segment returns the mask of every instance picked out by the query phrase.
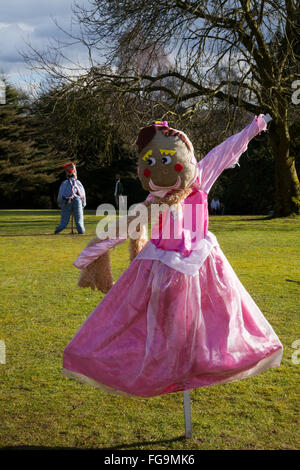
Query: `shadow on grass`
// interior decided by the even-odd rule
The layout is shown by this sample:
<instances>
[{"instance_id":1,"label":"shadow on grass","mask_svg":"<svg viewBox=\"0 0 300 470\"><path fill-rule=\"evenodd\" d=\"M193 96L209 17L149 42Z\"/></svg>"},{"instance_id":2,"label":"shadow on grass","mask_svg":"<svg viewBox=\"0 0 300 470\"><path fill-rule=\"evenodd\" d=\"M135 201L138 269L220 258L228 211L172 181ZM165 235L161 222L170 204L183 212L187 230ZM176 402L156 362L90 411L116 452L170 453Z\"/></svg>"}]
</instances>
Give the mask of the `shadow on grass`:
<instances>
[{"instance_id":1,"label":"shadow on grass","mask_svg":"<svg viewBox=\"0 0 300 470\"><path fill-rule=\"evenodd\" d=\"M260 221L271 220L275 218L272 216L266 215L268 216L254 217L252 218L250 215L249 218L241 218L236 220L240 221L250 222L253 221Z\"/></svg>"},{"instance_id":2,"label":"shadow on grass","mask_svg":"<svg viewBox=\"0 0 300 470\"><path fill-rule=\"evenodd\" d=\"M173 442L182 442L187 440L184 436L179 436L181 437L169 439L156 441L152 441L134 442L130 444L122 444L110 447L92 448L65 447L58 447L36 446L26 446L28 445L10 446L4 447L0 449L2 451L32 451L30 450L39 451L93 451L121 450L139 450L139 446L151 446L159 444L164 444L166 445Z\"/></svg>"},{"instance_id":3,"label":"shadow on grass","mask_svg":"<svg viewBox=\"0 0 300 470\"><path fill-rule=\"evenodd\" d=\"M35 237L48 236L46 237L52 236L56 238L58 238L62 236L64 237L69 236L76 236L80 235L81 237L85 235L93 236L91 235L93 234L79 234L76 232L75 232L72 234L71 232L57 235L52 232L48 232L50 233L37 233L21 234L17 234L13 233L9 234L1 234L1 238L8 237Z\"/></svg>"},{"instance_id":4,"label":"shadow on grass","mask_svg":"<svg viewBox=\"0 0 300 470\"><path fill-rule=\"evenodd\" d=\"M300 281L298 280L286 279L287 282L292 282L298 284L300 284Z\"/></svg>"}]
</instances>

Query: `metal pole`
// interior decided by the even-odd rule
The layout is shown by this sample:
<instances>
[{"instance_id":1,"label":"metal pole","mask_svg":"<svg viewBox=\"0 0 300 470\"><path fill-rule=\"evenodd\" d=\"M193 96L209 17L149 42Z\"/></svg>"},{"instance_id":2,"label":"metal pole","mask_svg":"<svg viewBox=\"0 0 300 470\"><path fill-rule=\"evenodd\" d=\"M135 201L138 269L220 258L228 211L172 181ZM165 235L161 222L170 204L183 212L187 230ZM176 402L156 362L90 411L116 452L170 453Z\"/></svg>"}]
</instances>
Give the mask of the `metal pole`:
<instances>
[{"instance_id":1,"label":"metal pole","mask_svg":"<svg viewBox=\"0 0 300 470\"><path fill-rule=\"evenodd\" d=\"M74 234L74 223L73 214L73 210L72 208L71 221L71 225L72 223L71 228L71 233Z\"/></svg>"},{"instance_id":2,"label":"metal pole","mask_svg":"<svg viewBox=\"0 0 300 470\"><path fill-rule=\"evenodd\" d=\"M192 429L191 412L190 393L190 392L191 391L187 390L183 392L184 406L185 429L185 437L188 438L192 438Z\"/></svg>"}]
</instances>

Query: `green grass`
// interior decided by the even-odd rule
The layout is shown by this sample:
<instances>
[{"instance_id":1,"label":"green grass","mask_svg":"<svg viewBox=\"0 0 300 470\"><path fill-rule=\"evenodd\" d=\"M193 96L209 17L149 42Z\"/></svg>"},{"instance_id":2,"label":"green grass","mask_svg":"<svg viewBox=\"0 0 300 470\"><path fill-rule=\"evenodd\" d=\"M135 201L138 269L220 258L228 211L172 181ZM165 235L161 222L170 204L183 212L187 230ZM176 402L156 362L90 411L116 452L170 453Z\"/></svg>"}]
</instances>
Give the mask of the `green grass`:
<instances>
[{"instance_id":1,"label":"green grass","mask_svg":"<svg viewBox=\"0 0 300 470\"><path fill-rule=\"evenodd\" d=\"M222 249L239 277L279 336L284 346L284 353L281 367L268 370L257 376L230 384L191 390L193 439L185 440L182 392L146 399L114 396L61 376L63 349L103 296L99 293L76 287L79 271L71 265L90 238L94 237L97 218L92 212L86 211L85 218L87 232L84 236L71 235L69 229L54 237L53 232L59 218L59 211L4 211L0 212L1 291L0 310L0 339L6 344L6 364L0 364L0 447L27 446L57 448L140 449L299 449L299 378L300 364L292 362L292 342L300 339L299 316L299 287L300 281L299 238L300 218L266 220L262 217L211 217L210 229L217 237ZM112 263L116 280L129 264L128 241L112 251Z\"/></svg>"}]
</instances>

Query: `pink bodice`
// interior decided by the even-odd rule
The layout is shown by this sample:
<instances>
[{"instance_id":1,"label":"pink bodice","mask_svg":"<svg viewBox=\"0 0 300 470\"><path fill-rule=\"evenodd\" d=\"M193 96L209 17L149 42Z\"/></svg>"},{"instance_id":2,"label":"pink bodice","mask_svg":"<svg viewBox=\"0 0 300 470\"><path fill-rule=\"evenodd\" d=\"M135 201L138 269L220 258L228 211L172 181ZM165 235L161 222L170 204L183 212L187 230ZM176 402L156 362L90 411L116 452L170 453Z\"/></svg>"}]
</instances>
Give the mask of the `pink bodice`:
<instances>
[{"instance_id":1,"label":"pink bodice","mask_svg":"<svg viewBox=\"0 0 300 470\"><path fill-rule=\"evenodd\" d=\"M163 250L180 252L184 256L189 256L191 252L197 248L200 242L207 235L208 229L208 213L207 194L196 188L185 200L159 215L159 222L153 226L151 234L151 242L158 248Z\"/></svg>"}]
</instances>

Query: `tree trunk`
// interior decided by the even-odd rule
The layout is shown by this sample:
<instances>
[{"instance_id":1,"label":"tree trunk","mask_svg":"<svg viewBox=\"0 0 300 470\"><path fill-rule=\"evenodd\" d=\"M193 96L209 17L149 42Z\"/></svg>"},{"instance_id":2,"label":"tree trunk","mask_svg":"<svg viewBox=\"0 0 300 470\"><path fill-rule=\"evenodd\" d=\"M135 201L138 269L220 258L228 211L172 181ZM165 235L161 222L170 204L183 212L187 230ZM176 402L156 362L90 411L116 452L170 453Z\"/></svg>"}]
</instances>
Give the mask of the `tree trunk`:
<instances>
[{"instance_id":1,"label":"tree trunk","mask_svg":"<svg viewBox=\"0 0 300 470\"><path fill-rule=\"evenodd\" d=\"M298 214L300 214L300 186L295 164L295 158L290 155L290 139L289 134L284 125L271 125L269 135L275 158L275 190L274 213L274 217L283 217Z\"/></svg>"}]
</instances>

